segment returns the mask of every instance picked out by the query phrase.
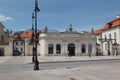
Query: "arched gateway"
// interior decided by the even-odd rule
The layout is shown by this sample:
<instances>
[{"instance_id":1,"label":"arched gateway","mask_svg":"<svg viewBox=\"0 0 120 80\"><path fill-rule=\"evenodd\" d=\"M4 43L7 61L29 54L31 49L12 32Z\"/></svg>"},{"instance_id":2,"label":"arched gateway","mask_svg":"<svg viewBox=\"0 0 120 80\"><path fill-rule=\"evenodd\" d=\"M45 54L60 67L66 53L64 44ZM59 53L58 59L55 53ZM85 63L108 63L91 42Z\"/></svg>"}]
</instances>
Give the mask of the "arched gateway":
<instances>
[{"instance_id":1,"label":"arched gateway","mask_svg":"<svg viewBox=\"0 0 120 80\"><path fill-rule=\"evenodd\" d=\"M71 43L69 44L68 45L68 56L75 56L75 44Z\"/></svg>"}]
</instances>

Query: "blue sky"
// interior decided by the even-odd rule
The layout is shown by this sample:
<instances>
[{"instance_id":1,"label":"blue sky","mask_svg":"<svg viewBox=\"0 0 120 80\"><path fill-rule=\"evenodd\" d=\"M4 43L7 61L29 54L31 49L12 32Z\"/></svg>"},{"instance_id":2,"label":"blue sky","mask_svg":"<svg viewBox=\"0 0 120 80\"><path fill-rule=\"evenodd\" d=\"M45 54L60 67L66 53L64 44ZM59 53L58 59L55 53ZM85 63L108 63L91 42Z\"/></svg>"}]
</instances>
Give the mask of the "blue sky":
<instances>
[{"instance_id":1,"label":"blue sky","mask_svg":"<svg viewBox=\"0 0 120 80\"><path fill-rule=\"evenodd\" d=\"M38 4L41 11L38 14L38 27L39 29L43 29L46 25L50 29L61 31L65 31L69 26L69 24L73 24L72 25L75 30L82 31L89 31L92 29L90 28L98 29L102 27L108 22L112 20L118 15L120 15L120 0L38 0L39 3ZM34 9L34 0L0 0L0 21L5 25L5 29L10 29L14 31L24 30L26 29L30 29L32 24L32 18L31 20L32 13Z\"/></svg>"}]
</instances>

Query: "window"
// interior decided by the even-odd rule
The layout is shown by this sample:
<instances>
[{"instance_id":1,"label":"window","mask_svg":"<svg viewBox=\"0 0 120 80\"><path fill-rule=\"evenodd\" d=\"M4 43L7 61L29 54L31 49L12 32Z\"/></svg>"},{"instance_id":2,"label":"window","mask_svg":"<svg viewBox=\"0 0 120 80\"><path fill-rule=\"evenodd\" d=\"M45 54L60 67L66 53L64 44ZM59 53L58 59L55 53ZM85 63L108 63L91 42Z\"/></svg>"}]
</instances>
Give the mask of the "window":
<instances>
[{"instance_id":1,"label":"window","mask_svg":"<svg viewBox=\"0 0 120 80\"><path fill-rule=\"evenodd\" d=\"M56 53L59 54L61 53L61 46L62 45L58 44L56 46Z\"/></svg>"},{"instance_id":2,"label":"window","mask_svg":"<svg viewBox=\"0 0 120 80\"><path fill-rule=\"evenodd\" d=\"M108 23L110 29L111 27L112 29L112 23Z\"/></svg>"},{"instance_id":3,"label":"window","mask_svg":"<svg viewBox=\"0 0 120 80\"><path fill-rule=\"evenodd\" d=\"M18 42L16 42L16 45L18 45Z\"/></svg>"},{"instance_id":4,"label":"window","mask_svg":"<svg viewBox=\"0 0 120 80\"><path fill-rule=\"evenodd\" d=\"M114 38L116 39L116 31L114 34Z\"/></svg>"},{"instance_id":5,"label":"window","mask_svg":"<svg viewBox=\"0 0 120 80\"><path fill-rule=\"evenodd\" d=\"M92 44L88 44L88 53L92 53Z\"/></svg>"},{"instance_id":6,"label":"window","mask_svg":"<svg viewBox=\"0 0 120 80\"><path fill-rule=\"evenodd\" d=\"M21 47L23 44L23 42L21 42Z\"/></svg>"},{"instance_id":7,"label":"window","mask_svg":"<svg viewBox=\"0 0 120 80\"><path fill-rule=\"evenodd\" d=\"M18 51L18 48L14 49L17 51Z\"/></svg>"},{"instance_id":8,"label":"window","mask_svg":"<svg viewBox=\"0 0 120 80\"><path fill-rule=\"evenodd\" d=\"M109 34L109 39L111 39L111 34Z\"/></svg>"},{"instance_id":9,"label":"window","mask_svg":"<svg viewBox=\"0 0 120 80\"><path fill-rule=\"evenodd\" d=\"M2 34L1 39L2 43L4 40L4 36Z\"/></svg>"},{"instance_id":10,"label":"window","mask_svg":"<svg viewBox=\"0 0 120 80\"><path fill-rule=\"evenodd\" d=\"M21 48L21 52L23 52L23 48Z\"/></svg>"},{"instance_id":11,"label":"window","mask_svg":"<svg viewBox=\"0 0 120 80\"><path fill-rule=\"evenodd\" d=\"M107 38L105 34L105 36L105 41Z\"/></svg>"},{"instance_id":12,"label":"window","mask_svg":"<svg viewBox=\"0 0 120 80\"><path fill-rule=\"evenodd\" d=\"M53 44L49 44L48 47L48 54L53 54Z\"/></svg>"},{"instance_id":13,"label":"window","mask_svg":"<svg viewBox=\"0 0 120 80\"><path fill-rule=\"evenodd\" d=\"M82 44L82 53L86 53L86 45L84 44Z\"/></svg>"}]
</instances>

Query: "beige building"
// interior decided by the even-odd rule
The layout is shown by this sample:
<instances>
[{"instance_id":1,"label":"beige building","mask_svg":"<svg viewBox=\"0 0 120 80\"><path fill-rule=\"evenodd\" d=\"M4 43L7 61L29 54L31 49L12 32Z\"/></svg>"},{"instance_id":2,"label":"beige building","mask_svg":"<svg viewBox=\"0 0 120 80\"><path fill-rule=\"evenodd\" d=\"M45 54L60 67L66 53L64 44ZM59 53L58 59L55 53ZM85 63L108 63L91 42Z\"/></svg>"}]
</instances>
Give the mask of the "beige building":
<instances>
[{"instance_id":1,"label":"beige building","mask_svg":"<svg viewBox=\"0 0 120 80\"><path fill-rule=\"evenodd\" d=\"M0 56L9 55L9 53L7 53L12 51L10 51L11 49L12 48L8 48L11 46L12 47L10 44L9 41L10 43L9 39L10 40L9 36L10 32L11 31L7 30L5 32L4 27L5 29L4 25L0 22Z\"/></svg>"},{"instance_id":2,"label":"beige building","mask_svg":"<svg viewBox=\"0 0 120 80\"><path fill-rule=\"evenodd\" d=\"M21 53L21 55L27 55L25 56L30 55L32 55L32 51L31 48L32 50L32 45L28 44L30 43L29 37L27 37L27 36L27 32L23 32L20 34L20 36L19 35L16 35L12 34L12 31L6 30L5 32L4 28L5 28L3 24L0 22L0 56L13 56L14 52L16 51ZM32 33L30 32L28 35L29 35L30 37L31 39L31 35L30 34ZM21 36L21 37L20 39L20 37Z\"/></svg>"}]
</instances>

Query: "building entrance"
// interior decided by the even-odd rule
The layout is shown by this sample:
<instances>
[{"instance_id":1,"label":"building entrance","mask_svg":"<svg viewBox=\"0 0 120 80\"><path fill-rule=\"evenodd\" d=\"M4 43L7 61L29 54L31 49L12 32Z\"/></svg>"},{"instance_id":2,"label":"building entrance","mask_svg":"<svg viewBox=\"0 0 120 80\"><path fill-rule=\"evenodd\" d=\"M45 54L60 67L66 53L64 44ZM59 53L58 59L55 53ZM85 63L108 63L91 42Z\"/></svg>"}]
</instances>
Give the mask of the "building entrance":
<instances>
[{"instance_id":1,"label":"building entrance","mask_svg":"<svg viewBox=\"0 0 120 80\"><path fill-rule=\"evenodd\" d=\"M0 48L0 56L4 56L4 48Z\"/></svg>"},{"instance_id":2,"label":"building entrance","mask_svg":"<svg viewBox=\"0 0 120 80\"><path fill-rule=\"evenodd\" d=\"M68 56L75 56L75 45L73 43L69 43L71 44L68 44Z\"/></svg>"}]
</instances>

